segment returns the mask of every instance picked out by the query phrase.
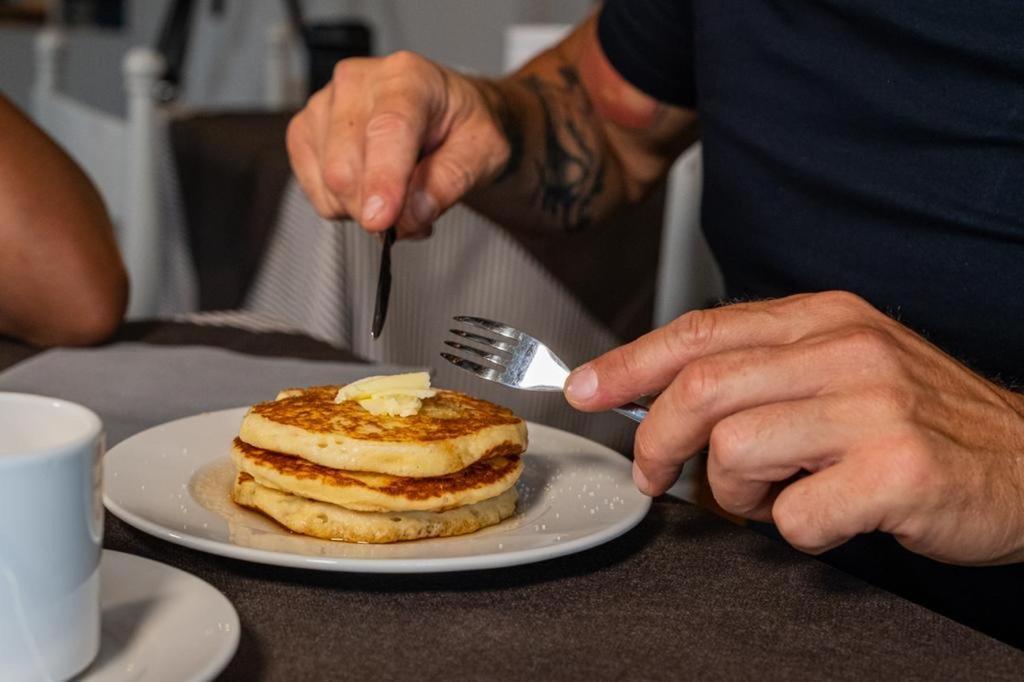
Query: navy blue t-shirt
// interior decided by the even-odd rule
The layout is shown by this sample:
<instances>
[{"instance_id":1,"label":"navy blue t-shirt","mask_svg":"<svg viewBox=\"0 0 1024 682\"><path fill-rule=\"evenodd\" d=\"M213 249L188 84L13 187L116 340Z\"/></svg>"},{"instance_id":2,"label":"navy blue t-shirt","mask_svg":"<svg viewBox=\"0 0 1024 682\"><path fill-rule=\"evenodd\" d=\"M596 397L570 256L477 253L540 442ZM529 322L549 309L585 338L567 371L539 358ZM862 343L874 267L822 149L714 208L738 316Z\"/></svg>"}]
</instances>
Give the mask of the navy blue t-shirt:
<instances>
[{"instance_id":1,"label":"navy blue t-shirt","mask_svg":"<svg viewBox=\"0 0 1024 682\"><path fill-rule=\"evenodd\" d=\"M696 108L700 113L704 160L703 227L724 274L729 297L758 298L832 289L854 291L984 374L1011 383L1024 383L1024 0L610 0L599 19L599 39L610 61L627 80L662 102Z\"/></svg>"}]
</instances>

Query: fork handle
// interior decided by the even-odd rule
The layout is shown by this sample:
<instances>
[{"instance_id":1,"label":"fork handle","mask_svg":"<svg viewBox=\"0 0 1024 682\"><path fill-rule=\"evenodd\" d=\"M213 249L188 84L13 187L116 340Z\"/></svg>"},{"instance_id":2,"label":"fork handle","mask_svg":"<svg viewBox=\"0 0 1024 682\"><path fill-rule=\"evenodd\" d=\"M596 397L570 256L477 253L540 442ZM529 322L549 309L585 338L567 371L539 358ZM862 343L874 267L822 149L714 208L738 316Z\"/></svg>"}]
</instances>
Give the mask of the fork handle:
<instances>
[{"instance_id":1,"label":"fork handle","mask_svg":"<svg viewBox=\"0 0 1024 682\"><path fill-rule=\"evenodd\" d=\"M648 408L634 402L630 402L620 407L613 408L613 411L622 415L636 422L642 422L648 413Z\"/></svg>"}]
</instances>

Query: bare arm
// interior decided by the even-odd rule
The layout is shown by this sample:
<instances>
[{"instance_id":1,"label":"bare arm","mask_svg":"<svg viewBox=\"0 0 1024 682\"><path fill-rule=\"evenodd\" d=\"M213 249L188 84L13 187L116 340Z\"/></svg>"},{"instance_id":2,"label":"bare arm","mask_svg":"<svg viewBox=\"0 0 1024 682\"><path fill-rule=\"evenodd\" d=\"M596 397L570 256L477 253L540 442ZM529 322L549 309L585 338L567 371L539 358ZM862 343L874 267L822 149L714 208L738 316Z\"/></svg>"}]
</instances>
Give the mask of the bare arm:
<instances>
[{"instance_id":1,"label":"bare arm","mask_svg":"<svg viewBox=\"0 0 1024 682\"><path fill-rule=\"evenodd\" d=\"M50 138L0 95L0 334L14 336L38 345L78 345L98 342L111 334L122 319L127 299L127 278L117 250L109 218L97 191L73 161Z\"/></svg>"},{"instance_id":2,"label":"bare arm","mask_svg":"<svg viewBox=\"0 0 1024 682\"><path fill-rule=\"evenodd\" d=\"M695 135L696 113L659 103L631 86L614 71L600 49L592 17L556 47L539 56L513 76L501 80L471 79L411 53L397 53L386 58L349 60L339 63L332 82L314 96L288 127L288 148L296 175L320 214L332 218L353 217L371 232L396 224L404 235L423 233L444 210L465 197L478 209L502 222L545 225L571 230L602 220L624 203L638 200L663 176L671 162Z\"/></svg>"}]
</instances>

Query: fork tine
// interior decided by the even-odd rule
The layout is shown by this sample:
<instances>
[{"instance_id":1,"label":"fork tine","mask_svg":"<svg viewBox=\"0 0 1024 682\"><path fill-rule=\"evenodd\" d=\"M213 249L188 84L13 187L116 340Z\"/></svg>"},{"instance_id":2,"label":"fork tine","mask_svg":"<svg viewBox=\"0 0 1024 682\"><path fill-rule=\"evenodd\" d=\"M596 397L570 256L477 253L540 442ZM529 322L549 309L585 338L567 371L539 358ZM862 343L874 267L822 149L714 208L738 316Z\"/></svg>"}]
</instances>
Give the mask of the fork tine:
<instances>
[{"instance_id":1,"label":"fork tine","mask_svg":"<svg viewBox=\"0 0 1024 682\"><path fill-rule=\"evenodd\" d=\"M483 318L472 316L454 316L454 320L465 324L486 330L518 341L522 336L522 332L508 325Z\"/></svg>"},{"instance_id":2,"label":"fork tine","mask_svg":"<svg viewBox=\"0 0 1024 682\"><path fill-rule=\"evenodd\" d=\"M499 382L502 373L495 369L486 367L477 363L446 352L443 352L439 355L452 364L462 369L470 372L484 379L491 381Z\"/></svg>"},{"instance_id":3,"label":"fork tine","mask_svg":"<svg viewBox=\"0 0 1024 682\"><path fill-rule=\"evenodd\" d=\"M450 333L472 342L507 352L512 352L516 344L513 340L506 341L494 339L481 335L457 329L449 329Z\"/></svg>"},{"instance_id":4,"label":"fork tine","mask_svg":"<svg viewBox=\"0 0 1024 682\"><path fill-rule=\"evenodd\" d=\"M453 341L445 340L444 344L454 349L470 353L495 364L502 368L505 368L506 359L498 355L486 352L477 348Z\"/></svg>"}]
</instances>

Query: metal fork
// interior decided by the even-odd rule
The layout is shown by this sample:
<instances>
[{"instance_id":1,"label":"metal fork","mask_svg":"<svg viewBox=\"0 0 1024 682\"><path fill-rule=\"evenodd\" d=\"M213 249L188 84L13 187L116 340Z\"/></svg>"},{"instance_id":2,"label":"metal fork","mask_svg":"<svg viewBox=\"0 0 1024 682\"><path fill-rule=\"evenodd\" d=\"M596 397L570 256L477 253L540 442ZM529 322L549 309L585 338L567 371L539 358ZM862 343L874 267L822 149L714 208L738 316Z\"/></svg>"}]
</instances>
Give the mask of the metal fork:
<instances>
[{"instance_id":1,"label":"metal fork","mask_svg":"<svg viewBox=\"0 0 1024 682\"><path fill-rule=\"evenodd\" d=\"M530 335L503 323L472 316L455 316L454 321L485 333L457 329L448 330L460 340L445 340L444 344L464 355L470 355L473 359L442 351L441 356L450 363L483 379L496 382L512 388L537 391L562 391L570 371L564 362L542 342ZM640 423L647 415L649 409L637 403L630 403L612 410ZM468 343L487 348L482 349Z\"/></svg>"}]
</instances>

